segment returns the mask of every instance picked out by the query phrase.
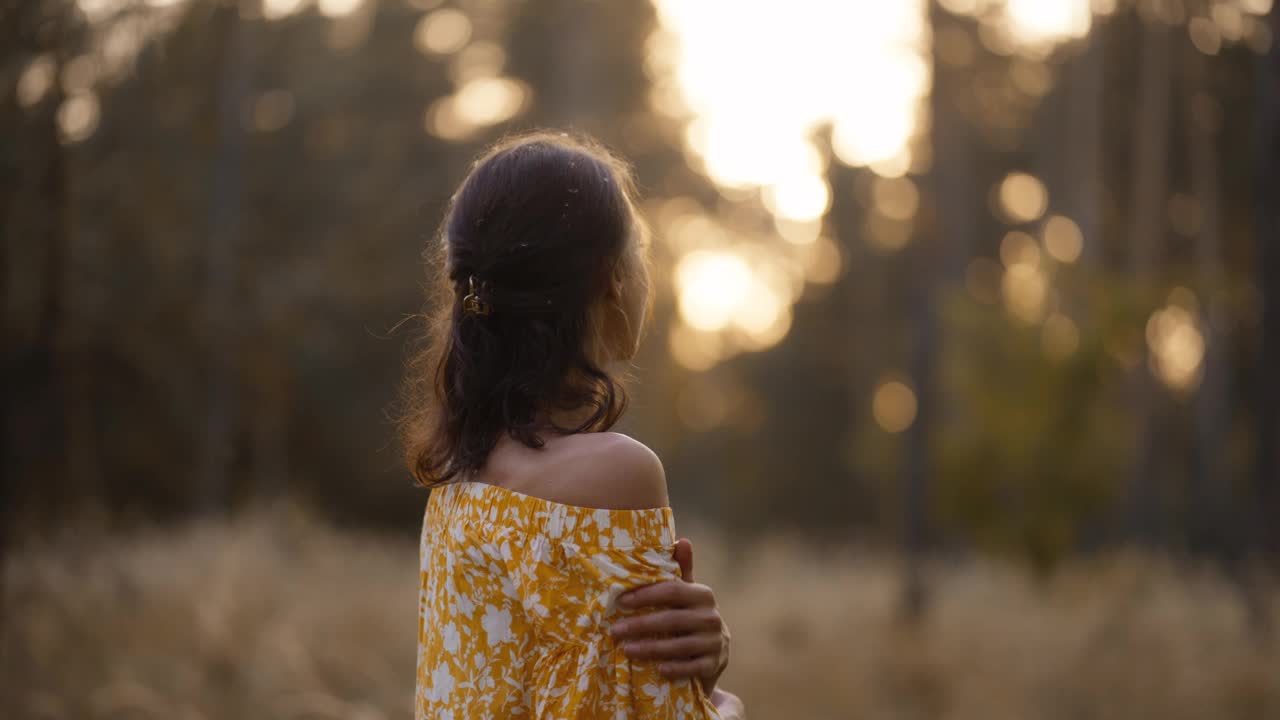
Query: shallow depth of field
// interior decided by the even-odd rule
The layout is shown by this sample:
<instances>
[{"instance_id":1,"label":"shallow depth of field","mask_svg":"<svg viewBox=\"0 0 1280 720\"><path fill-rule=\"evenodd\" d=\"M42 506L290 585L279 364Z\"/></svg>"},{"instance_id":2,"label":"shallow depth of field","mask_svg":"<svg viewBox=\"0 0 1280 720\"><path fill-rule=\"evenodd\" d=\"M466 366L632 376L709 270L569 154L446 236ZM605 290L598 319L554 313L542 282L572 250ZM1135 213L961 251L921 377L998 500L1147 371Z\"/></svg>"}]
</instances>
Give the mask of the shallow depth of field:
<instances>
[{"instance_id":1,"label":"shallow depth of field","mask_svg":"<svg viewBox=\"0 0 1280 720\"><path fill-rule=\"evenodd\" d=\"M422 346L424 299L437 290L436 233L452 193L480 152L508 134L548 128L591 134L632 164L652 242L654 301L648 332L629 372L632 404L619 426L662 457L677 518L695 541L698 577L714 585L735 638L725 687L744 695L750 718L789 720L1280 720L1280 7L1275 0L19 0L0 3L0 720L408 719L414 690L417 536L427 495L410 478L395 439L406 356Z\"/></svg>"},{"instance_id":2,"label":"shallow depth of field","mask_svg":"<svg viewBox=\"0 0 1280 720\"><path fill-rule=\"evenodd\" d=\"M1280 594L1275 587L1253 588L1249 600L1223 575L1130 554L1077 562L1040 584L1006 565L981 560L953 561L935 576L938 603L925 623L908 627L896 617L897 569L881 553L807 547L776 538L734 548L695 532L697 572L717 587L734 632L733 661L723 685L742 694L752 718L953 718L957 720L1121 719L1136 718L1246 720L1280 717L1280 649L1251 616L1250 602L1280 613ZM5 576L8 627L2 649L9 718L201 718L378 720L412 715L416 549L414 541L335 531L297 510L277 508L223 521L121 538L68 534L11 562Z\"/></svg>"}]
</instances>

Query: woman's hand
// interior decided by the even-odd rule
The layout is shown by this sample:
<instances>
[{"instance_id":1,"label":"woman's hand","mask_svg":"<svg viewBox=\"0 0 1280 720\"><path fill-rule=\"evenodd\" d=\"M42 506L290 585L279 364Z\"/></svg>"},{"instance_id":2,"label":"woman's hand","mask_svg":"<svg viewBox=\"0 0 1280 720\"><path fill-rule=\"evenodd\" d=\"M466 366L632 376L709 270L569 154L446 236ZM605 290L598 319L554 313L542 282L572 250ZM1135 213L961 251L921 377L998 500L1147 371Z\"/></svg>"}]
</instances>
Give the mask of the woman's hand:
<instances>
[{"instance_id":1,"label":"woman's hand","mask_svg":"<svg viewBox=\"0 0 1280 720\"><path fill-rule=\"evenodd\" d=\"M650 612L618 620L611 628L611 635L620 642L628 659L658 661L660 673L669 678L696 677L701 681L703 691L714 700L716 682L728 664L730 633L719 613L713 590L706 585L693 582L692 543L683 537L675 545L674 555L681 568L682 580L657 583L630 591L620 596L619 603L625 609L646 609ZM737 701L730 693L722 694Z\"/></svg>"}]
</instances>

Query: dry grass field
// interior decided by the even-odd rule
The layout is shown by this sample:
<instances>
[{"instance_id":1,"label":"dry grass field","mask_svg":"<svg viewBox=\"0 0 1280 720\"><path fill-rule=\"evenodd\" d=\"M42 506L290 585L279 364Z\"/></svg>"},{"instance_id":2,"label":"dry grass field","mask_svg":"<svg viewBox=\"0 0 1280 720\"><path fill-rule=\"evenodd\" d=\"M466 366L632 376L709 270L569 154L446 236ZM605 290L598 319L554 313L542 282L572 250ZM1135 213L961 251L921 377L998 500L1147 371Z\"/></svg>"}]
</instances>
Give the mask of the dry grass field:
<instances>
[{"instance_id":1,"label":"dry grass field","mask_svg":"<svg viewBox=\"0 0 1280 720\"><path fill-rule=\"evenodd\" d=\"M724 685L743 695L752 719L1137 720L1274 720L1280 718L1280 648L1252 634L1242 604L1230 585L1212 573L1129 556L1073 565L1049 581L1036 583L1012 568L988 562L933 570L934 608L924 626L908 630L894 620L895 567L887 559L849 551L817 551L779 538L729 555L710 533L694 533L700 575L715 583L734 634L733 661ZM289 509L245 514L231 521L126 536L74 535L26 548L6 560L0 666L0 716L9 720L84 718L371 720L412 717L416 542L340 532ZM1280 618L1280 597L1273 590L1266 601Z\"/></svg>"}]
</instances>

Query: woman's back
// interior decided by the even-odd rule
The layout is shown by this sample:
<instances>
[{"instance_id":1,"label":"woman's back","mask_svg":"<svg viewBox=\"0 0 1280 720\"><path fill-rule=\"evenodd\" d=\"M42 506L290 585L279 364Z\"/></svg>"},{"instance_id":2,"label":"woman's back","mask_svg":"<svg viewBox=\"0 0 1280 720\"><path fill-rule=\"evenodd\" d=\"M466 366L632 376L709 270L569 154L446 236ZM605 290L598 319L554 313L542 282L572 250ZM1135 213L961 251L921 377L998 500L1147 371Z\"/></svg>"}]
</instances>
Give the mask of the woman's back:
<instances>
[{"instance_id":1,"label":"woman's back","mask_svg":"<svg viewBox=\"0 0 1280 720\"><path fill-rule=\"evenodd\" d=\"M556 438L540 451L509 443L501 443L476 481L450 483L432 490L422 536L417 718L698 718L715 717L714 710L694 683L662 679L655 663L631 662L607 635L607 626L621 615L615 603L622 591L680 577L671 553L676 535L659 463L645 447L622 436L604 433Z\"/></svg>"}]
</instances>

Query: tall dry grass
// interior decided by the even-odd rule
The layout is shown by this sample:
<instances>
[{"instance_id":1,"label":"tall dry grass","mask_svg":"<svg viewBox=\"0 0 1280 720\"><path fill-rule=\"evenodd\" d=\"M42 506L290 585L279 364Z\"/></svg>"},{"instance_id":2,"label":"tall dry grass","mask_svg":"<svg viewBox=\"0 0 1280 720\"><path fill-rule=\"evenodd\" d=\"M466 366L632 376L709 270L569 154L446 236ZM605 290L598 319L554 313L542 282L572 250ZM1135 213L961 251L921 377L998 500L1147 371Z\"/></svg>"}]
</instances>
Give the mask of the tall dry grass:
<instances>
[{"instance_id":1,"label":"tall dry grass","mask_svg":"<svg viewBox=\"0 0 1280 720\"><path fill-rule=\"evenodd\" d=\"M734 633L733 661L724 684L743 695L752 719L934 718L988 720L1073 719L1280 720L1280 650L1250 635L1250 626L1234 588L1212 574L1131 556L1072 566L1049 582L1037 584L1014 570L990 562L935 569L933 612L922 626L909 630L895 621L896 568L884 559L846 551L818 551L779 539L736 550L733 557L707 533L695 534L699 575L715 584ZM73 535L25 549L6 560L0 667L0 718L323 719L411 718L415 622L416 543L336 531L294 511L276 510L169 532L112 537ZM1280 600L1274 592L1265 600L1280 617Z\"/></svg>"}]
</instances>

